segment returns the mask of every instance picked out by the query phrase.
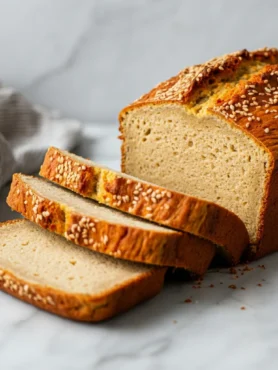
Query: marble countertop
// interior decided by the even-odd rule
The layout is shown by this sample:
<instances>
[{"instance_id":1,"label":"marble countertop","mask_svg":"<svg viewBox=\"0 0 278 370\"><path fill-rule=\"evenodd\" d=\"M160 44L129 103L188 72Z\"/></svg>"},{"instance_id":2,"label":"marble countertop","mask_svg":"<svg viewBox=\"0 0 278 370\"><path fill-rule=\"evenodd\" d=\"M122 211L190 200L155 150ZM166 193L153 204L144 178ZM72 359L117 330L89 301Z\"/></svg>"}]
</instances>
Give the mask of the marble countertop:
<instances>
[{"instance_id":1,"label":"marble countertop","mask_svg":"<svg viewBox=\"0 0 278 370\"><path fill-rule=\"evenodd\" d=\"M278 309L278 295L277 291L278 279L278 253L250 265L251 271L237 271L238 278L227 269L207 273L199 289L194 287L195 282L167 282L163 290L158 296L122 315L105 322L97 324L85 324L68 321L42 311L0 292L0 369L7 370L102 370L106 369L137 370L191 369L202 370L233 370L237 369L256 370L264 367L270 370L278 368L278 321L276 317ZM83 140L76 152L115 168L119 168L119 142L116 138L117 134L117 125L96 126L85 127ZM1 194L0 218L17 217L4 207L5 192ZM193 303L185 303L185 299L191 299ZM228 288L234 284L237 289Z\"/></svg>"},{"instance_id":2,"label":"marble countertop","mask_svg":"<svg viewBox=\"0 0 278 370\"><path fill-rule=\"evenodd\" d=\"M86 127L81 145L76 149L77 153L114 168L119 169L119 142L117 138L117 115L120 109L162 80L168 78L187 65L202 62L217 55L244 48L253 49L266 46L277 46L277 1L235 0L231 2L213 0L209 2L186 0L157 1L71 0L0 0L1 7L0 18L0 77L4 84L18 88L32 101L61 111L65 116L101 123ZM202 370L278 370L278 321L275 314L278 309L278 253L251 265L254 269L236 278L225 269L219 272L211 271L207 273L200 289L192 289L193 282L167 283L160 295L128 312L109 321L95 325L71 322L41 311L0 292L0 370L104 370L108 369L135 370L177 369ZM16 217L5 204L6 188L0 195L0 221ZM267 269L259 268L257 264L264 264ZM237 289L228 288L235 283ZM190 297L192 303L183 302Z\"/></svg>"}]
</instances>

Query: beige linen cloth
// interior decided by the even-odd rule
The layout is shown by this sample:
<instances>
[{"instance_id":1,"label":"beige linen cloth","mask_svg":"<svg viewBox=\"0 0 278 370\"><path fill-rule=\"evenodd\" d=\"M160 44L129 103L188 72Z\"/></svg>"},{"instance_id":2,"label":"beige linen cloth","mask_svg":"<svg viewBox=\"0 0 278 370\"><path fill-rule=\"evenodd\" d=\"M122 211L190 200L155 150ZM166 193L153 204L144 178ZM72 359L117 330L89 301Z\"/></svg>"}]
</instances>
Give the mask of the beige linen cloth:
<instances>
[{"instance_id":1,"label":"beige linen cloth","mask_svg":"<svg viewBox=\"0 0 278 370\"><path fill-rule=\"evenodd\" d=\"M81 124L79 121L62 118L58 116L56 112L39 107L33 105L20 93L11 88L0 87L0 190L10 180L14 172L22 172L28 174L38 172L47 148L52 145L66 150L70 150L78 144L81 136ZM0 192L0 221L6 218L1 211L5 207L3 202L6 191L2 189Z\"/></svg>"}]
</instances>

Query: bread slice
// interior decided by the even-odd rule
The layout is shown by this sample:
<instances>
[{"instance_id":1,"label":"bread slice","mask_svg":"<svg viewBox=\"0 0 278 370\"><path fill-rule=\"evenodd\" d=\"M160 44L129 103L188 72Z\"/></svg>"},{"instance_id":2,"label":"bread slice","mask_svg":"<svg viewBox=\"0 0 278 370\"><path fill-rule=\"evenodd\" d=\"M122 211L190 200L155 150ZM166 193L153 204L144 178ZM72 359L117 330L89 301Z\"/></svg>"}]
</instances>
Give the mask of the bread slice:
<instances>
[{"instance_id":1,"label":"bread slice","mask_svg":"<svg viewBox=\"0 0 278 370\"><path fill-rule=\"evenodd\" d=\"M245 50L213 59L207 63L186 68L177 75L162 83L123 110L119 115L122 144L122 170L127 173L175 190L214 202L232 211L242 219L249 233L251 244L248 256L253 259L278 250L278 239L275 234L278 221L278 173L277 168L278 148L277 144L278 134L278 81L278 49L263 49L252 52Z\"/></svg>"},{"instance_id":2,"label":"bread slice","mask_svg":"<svg viewBox=\"0 0 278 370\"><path fill-rule=\"evenodd\" d=\"M107 319L157 294L162 288L166 269L130 262L118 260L77 246L54 234L48 232L25 220L17 220L0 224L1 239L0 244L0 289L22 300L45 310L70 319L82 321L98 321Z\"/></svg>"},{"instance_id":3,"label":"bread slice","mask_svg":"<svg viewBox=\"0 0 278 370\"><path fill-rule=\"evenodd\" d=\"M15 173L7 200L11 208L19 212L28 219L38 224L42 227L61 235L78 245L119 258L156 265L179 267L187 269L196 274L204 274L215 253L215 246L211 243L189 234L185 234L140 220L81 197L69 191L56 186L49 182L38 178Z\"/></svg>"},{"instance_id":4,"label":"bread slice","mask_svg":"<svg viewBox=\"0 0 278 370\"><path fill-rule=\"evenodd\" d=\"M133 215L148 219L154 222L198 236L211 241L219 246L223 247L230 263L234 264L238 262L249 241L247 231L243 223L236 215L213 203L196 198L152 184L122 173L103 167L91 161L50 146L46 154L44 162L41 168L40 175L79 194Z\"/></svg>"}]
</instances>

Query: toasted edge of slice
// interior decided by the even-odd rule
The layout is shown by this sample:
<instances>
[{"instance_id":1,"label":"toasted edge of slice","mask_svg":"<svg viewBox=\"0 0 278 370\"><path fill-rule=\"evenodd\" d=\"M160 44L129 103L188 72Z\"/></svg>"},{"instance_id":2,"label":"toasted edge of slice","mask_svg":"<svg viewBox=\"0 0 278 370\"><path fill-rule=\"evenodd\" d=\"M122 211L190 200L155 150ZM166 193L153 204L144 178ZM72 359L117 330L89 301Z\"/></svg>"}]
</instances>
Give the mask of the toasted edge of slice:
<instances>
[{"instance_id":1,"label":"toasted edge of slice","mask_svg":"<svg viewBox=\"0 0 278 370\"><path fill-rule=\"evenodd\" d=\"M210 242L191 235L158 226L132 217L90 201L39 178L18 174L14 174L7 202L12 209L20 213L26 218L36 223L42 227L63 236L76 244L98 252L107 254L113 257L162 266L169 266L185 268L194 273L200 275L204 274L215 254L215 246ZM118 222L103 217L96 217L95 208L113 213L122 220ZM48 196L52 192L58 192L61 199L65 196L73 198L79 205L79 210L74 209L72 202L57 201L57 196ZM87 207L94 210L94 215L84 209ZM40 190L47 186L47 196ZM142 227L134 226L132 222L143 225Z\"/></svg>"},{"instance_id":2,"label":"toasted edge of slice","mask_svg":"<svg viewBox=\"0 0 278 370\"><path fill-rule=\"evenodd\" d=\"M36 278L31 279L25 279L21 274L16 272L16 266L9 268L5 268L0 262L0 289L21 300L47 311L69 319L80 321L89 321L93 322L100 321L110 318L129 309L137 304L154 296L159 293L163 286L166 268L156 267L151 266L147 267L142 264L142 272L136 273L134 277L127 279L121 283L115 284L115 286L97 294L72 293L36 282ZM2 228L10 228L9 232L21 246L21 235L17 233L21 228L26 228L30 229L30 239L32 231L39 229L41 240L47 241L51 235L51 242L54 236L56 242L54 248L59 248L59 242L67 243L71 248L73 244L64 240L57 236L39 228L26 220L15 220L0 224L0 233ZM96 253L92 252L91 258L95 258L100 259L104 257ZM124 266L128 264L133 265L133 263L122 261L117 262ZM37 246L36 242L22 248ZM0 243L5 243L5 239L2 238ZM114 259L110 257L105 257L107 259ZM25 263L29 263L26 259Z\"/></svg>"},{"instance_id":3,"label":"toasted edge of slice","mask_svg":"<svg viewBox=\"0 0 278 370\"><path fill-rule=\"evenodd\" d=\"M238 263L249 242L249 237L244 223L233 213L222 207L211 202L171 190L143 181L139 179L98 165L94 162L65 151L50 146L47 152L40 172L41 176L81 195L125 212L181 231L190 233L210 241L224 249L225 255L231 264Z\"/></svg>"}]
</instances>

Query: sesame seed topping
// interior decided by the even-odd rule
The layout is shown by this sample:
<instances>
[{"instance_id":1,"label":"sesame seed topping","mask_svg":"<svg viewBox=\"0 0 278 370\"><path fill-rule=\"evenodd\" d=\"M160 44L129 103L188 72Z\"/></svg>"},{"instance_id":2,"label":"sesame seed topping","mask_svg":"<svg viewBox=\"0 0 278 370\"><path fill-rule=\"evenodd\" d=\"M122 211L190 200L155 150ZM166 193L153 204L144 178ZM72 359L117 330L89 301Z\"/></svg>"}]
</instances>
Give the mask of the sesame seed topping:
<instances>
[{"instance_id":1,"label":"sesame seed topping","mask_svg":"<svg viewBox=\"0 0 278 370\"><path fill-rule=\"evenodd\" d=\"M265 128L264 131L265 133L269 133L270 131L270 129L269 128Z\"/></svg>"}]
</instances>

